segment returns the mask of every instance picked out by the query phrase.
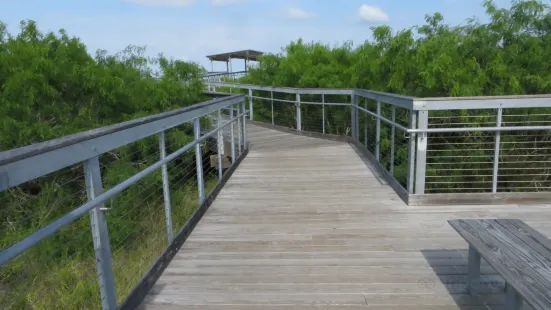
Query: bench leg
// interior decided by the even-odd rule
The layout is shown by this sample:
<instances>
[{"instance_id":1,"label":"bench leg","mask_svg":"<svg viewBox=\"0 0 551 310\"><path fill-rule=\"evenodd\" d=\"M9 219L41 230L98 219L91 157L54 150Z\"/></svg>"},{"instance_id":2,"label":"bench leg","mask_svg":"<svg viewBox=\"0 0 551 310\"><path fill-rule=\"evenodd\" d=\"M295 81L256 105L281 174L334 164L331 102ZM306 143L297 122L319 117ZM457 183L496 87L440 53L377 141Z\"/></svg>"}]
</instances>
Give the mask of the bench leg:
<instances>
[{"instance_id":1,"label":"bench leg","mask_svg":"<svg viewBox=\"0 0 551 310\"><path fill-rule=\"evenodd\" d=\"M481 257L479 253L471 246L469 246L468 269L468 279L467 288L468 292L472 295L478 295L478 291L480 287L480 269Z\"/></svg>"},{"instance_id":2,"label":"bench leg","mask_svg":"<svg viewBox=\"0 0 551 310\"><path fill-rule=\"evenodd\" d=\"M505 306L506 310L520 310L522 307L522 297L518 294L514 288L507 283L506 284L506 299Z\"/></svg>"}]
</instances>

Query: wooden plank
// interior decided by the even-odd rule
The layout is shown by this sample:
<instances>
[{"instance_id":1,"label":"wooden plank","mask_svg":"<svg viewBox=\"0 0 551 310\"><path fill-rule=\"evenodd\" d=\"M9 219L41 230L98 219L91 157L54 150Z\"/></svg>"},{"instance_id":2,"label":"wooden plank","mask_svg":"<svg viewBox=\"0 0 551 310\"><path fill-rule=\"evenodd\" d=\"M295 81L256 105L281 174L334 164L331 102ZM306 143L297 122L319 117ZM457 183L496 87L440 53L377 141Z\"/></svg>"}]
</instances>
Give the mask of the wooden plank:
<instances>
[{"instance_id":1,"label":"wooden plank","mask_svg":"<svg viewBox=\"0 0 551 310\"><path fill-rule=\"evenodd\" d=\"M516 291L525 298L526 301L536 309L551 309L551 265L547 259L537 252L531 250L522 240L515 238L510 233L494 220L454 220L449 221L450 225L456 229L460 235L481 254L491 266L495 268Z\"/></svg>"},{"instance_id":2,"label":"wooden plank","mask_svg":"<svg viewBox=\"0 0 551 310\"><path fill-rule=\"evenodd\" d=\"M479 205L483 204L488 205L507 205L530 204L548 205L551 200L551 192L529 192L499 193L489 193L471 193L467 194L463 193L429 194L417 194L409 196L409 204L413 206L426 206L428 205L446 207L450 205L462 204L466 205L471 204Z\"/></svg>"},{"instance_id":3,"label":"wooden plank","mask_svg":"<svg viewBox=\"0 0 551 310\"><path fill-rule=\"evenodd\" d=\"M372 310L494 310L489 306L469 306L447 305L378 305L374 306L364 305L340 305L337 309L348 310L363 310L367 309ZM259 310L259 305L192 305L190 306L186 305L186 309L193 310L199 309L202 310L217 310L221 309L228 310ZM331 306L307 305L295 306L297 305L262 305L261 310L320 310L332 308ZM178 305L145 305L142 307L137 310L182 310L182 306Z\"/></svg>"},{"instance_id":4,"label":"wooden plank","mask_svg":"<svg viewBox=\"0 0 551 310\"><path fill-rule=\"evenodd\" d=\"M349 144L303 136L299 136L249 125L250 151L158 281L142 306L153 310L198 309L375 309L434 310L439 309L503 309L505 298L503 292L504 280L485 260L481 262L481 295L474 298L465 293L467 279L467 243L446 222L454 218L521 218L545 234L551 234L551 214L540 206L485 206L469 205L408 207L373 166L363 161Z\"/></svg>"},{"instance_id":5,"label":"wooden plank","mask_svg":"<svg viewBox=\"0 0 551 310\"><path fill-rule=\"evenodd\" d=\"M551 240L529 226L522 221L517 219L508 220L502 219L497 219L496 222L513 233L513 234L527 243L527 245L537 251L551 261Z\"/></svg>"},{"instance_id":6,"label":"wooden plank","mask_svg":"<svg viewBox=\"0 0 551 310\"><path fill-rule=\"evenodd\" d=\"M405 305L430 306L443 306L458 305L463 306L486 305L504 305L504 295L493 294L489 294L474 298L466 294L386 294L371 294L367 293L361 294L324 294L290 293L254 294L238 293L231 293L185 294L179 293L175 294L149 295L146 299L146 304L190 305L188 304L203 305L257 305L260 309L262 305L279 305L312 306L314 305L339 308L343 306L361 305L373 307L380 306L401 306Z\"/></svg>"}]
</instances>

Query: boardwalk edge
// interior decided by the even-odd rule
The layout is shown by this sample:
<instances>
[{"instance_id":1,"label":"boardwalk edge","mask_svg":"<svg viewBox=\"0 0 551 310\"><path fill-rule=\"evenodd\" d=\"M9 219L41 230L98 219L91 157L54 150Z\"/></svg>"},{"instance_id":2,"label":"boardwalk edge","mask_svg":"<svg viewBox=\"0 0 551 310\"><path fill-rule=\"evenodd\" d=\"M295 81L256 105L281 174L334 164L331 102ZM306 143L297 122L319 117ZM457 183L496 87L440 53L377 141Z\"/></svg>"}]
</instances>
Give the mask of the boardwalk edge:
<instances>
[{"instance_id":1,"label":"boardwalk edge","mask_svg":"<svg viewBox=\"0 0 551 310\"><path fill-rule=\"evenodd\" d=\"M227 170L220 181L207 197L203 203L192 215L175 237L173 241L150 268L118 308L122 310L137 309L142 303L150 289L151 289L182 246L211 205L226 183L243 160L247 155L249 150L247 147L243 152L236 160L235 164Z\"/></svg>"}]
</instances>

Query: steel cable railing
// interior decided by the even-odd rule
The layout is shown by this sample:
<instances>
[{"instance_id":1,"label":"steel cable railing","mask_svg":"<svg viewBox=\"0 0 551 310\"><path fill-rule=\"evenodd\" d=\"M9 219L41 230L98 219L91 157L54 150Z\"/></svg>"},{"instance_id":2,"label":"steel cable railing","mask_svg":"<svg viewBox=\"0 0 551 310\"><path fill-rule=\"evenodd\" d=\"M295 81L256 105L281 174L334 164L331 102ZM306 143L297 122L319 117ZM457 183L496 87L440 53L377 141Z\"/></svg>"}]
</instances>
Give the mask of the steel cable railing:
<instances>
[{"instance_id":1,"label":"steel cable railing","mask_svg":"<svg viewBox=\"0 0 551 310\"><path fill-rule=\"evenodd\" d=\"M231 83L210 83L221 92L237 92L248 96L248 109L251 120L305 132L350 137L352 142L360 144L380 166L386 175L400 185L395 188L405 196L440 194L542 192L551 192L549 177L551 162L549 150L551 123L551 96L544 95L526 96L444 98L416 98L357 89L308 89L250 85Z\"/></svg>"},{"instance_id":2,"label":"steel cable railing","mask_svg":"<svg viewBox=\"0 0 551 310\"><path fill-rule=\"evenodd\" d=\"M0 225L2 251L0 255L0 308L5 309L114 309L124 303L136 303L144 294L138 294L140 285L147 285L146 277L160 270L155 265L161 255L168 255L167 248L172 246L182 229L198 219L192 217L221 184L228 171L246 151L246 131L243 125L246 115L244 97L235 96L214 100L179 110L55 140L0 154L0 179L0 198L2 221ZM226 145L235 147L233 151L223 152ZM56 165L66 165L59 170Z\"/></svg>"}]
</instances>

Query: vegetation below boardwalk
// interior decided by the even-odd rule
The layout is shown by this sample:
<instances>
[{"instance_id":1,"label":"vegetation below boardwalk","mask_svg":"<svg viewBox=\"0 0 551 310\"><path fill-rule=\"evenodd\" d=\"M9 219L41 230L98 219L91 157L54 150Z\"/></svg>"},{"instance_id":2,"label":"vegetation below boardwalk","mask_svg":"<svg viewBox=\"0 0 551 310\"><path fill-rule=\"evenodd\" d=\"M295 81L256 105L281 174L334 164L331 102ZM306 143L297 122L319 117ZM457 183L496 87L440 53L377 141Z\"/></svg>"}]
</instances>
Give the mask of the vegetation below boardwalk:
<instances>
[{"instance_id":1,"label":"vegetation below boardwalk","mask_svg":"<svg viewBox=\"0 0 551 310\"><path fill-rule=\"evenodd\" d=\"M264 55L259 65L251 69L248 75L239 80L243 83L287 87L312 88L360 88L420 97L545 94L551 92L551 63L547 60L551 52L551 14L547 6L536 0L514 1L509 9L498 9L491 0L483 2L489 20L486 24L472 18L459 26L446 25L441 14L426 15L426 24L395 32L387 26L372 27L374 39L354 47L350 42L332 47L319 43L309 43L299 40L286 46L281 53ZM430 134L427 173L427 192L491 192L494 133ZM550 191L549 131L502 133L498 191ZM487 127L496 125L497 110L435 111L429 113L430 127ZM551 111L547 109L504 109L503 126L536 125L551 125ZM326 107L326 132L339 134L350 133L350 111L341 107ZM404 186L407 178L407 141L399 130L395 158L395 176ZM321 106L302 104L302 130L322 131ZM274 103L276 124L296 127L295 107L291 104ZM375 148L375 119L360 114L360 141L367 141L367 147L373 152ZM390 127L383 123L381 134L381 160L388 168L390 164ZM271 122L271 107L269 101L255 99L255 118ZM408 111L397 109L397 121L407 127L409 115ZM350 98L326 96L326 102L349 102ZM376 103L368 100L359 104L376 113ZM301 96L301 101L321 101L321 96ZM383 104L383 116L390 118L391 106ZM295 100L294 96L275 94L276 99ZM253 95L270 98L270 92L255 91Z\"/></svg>"}]
</instances>

